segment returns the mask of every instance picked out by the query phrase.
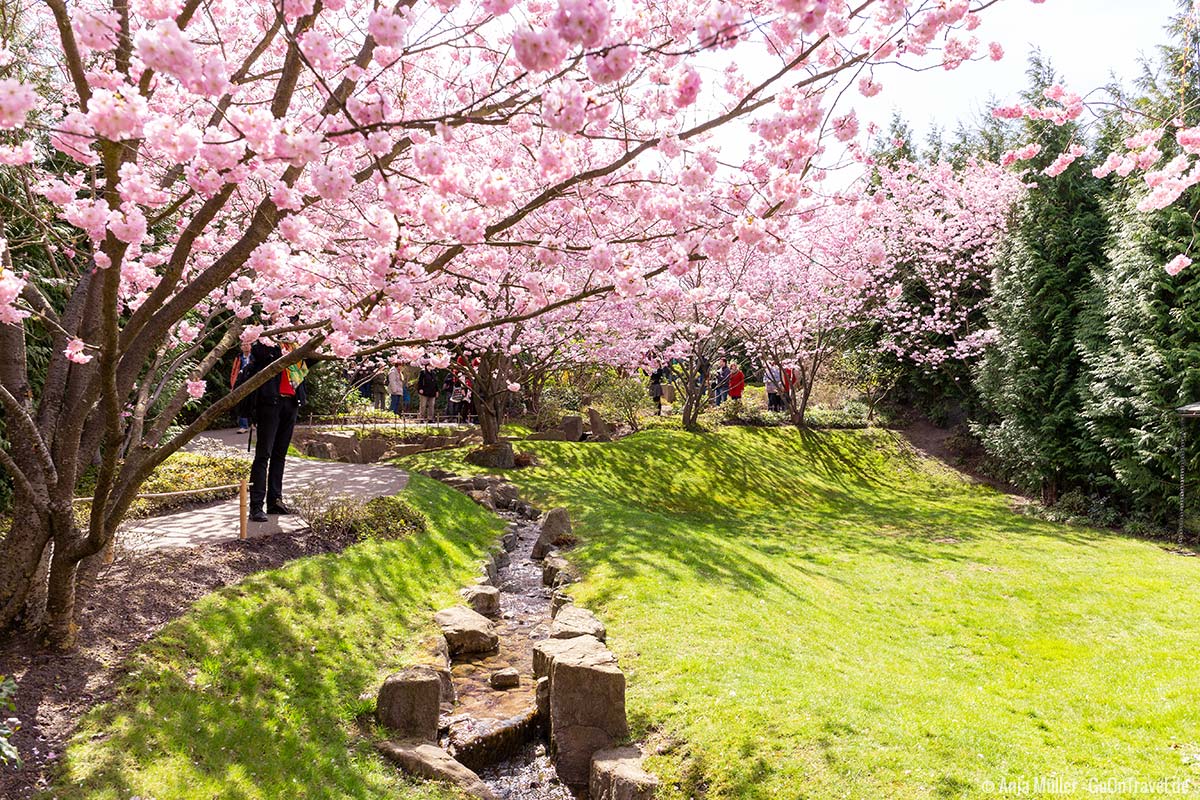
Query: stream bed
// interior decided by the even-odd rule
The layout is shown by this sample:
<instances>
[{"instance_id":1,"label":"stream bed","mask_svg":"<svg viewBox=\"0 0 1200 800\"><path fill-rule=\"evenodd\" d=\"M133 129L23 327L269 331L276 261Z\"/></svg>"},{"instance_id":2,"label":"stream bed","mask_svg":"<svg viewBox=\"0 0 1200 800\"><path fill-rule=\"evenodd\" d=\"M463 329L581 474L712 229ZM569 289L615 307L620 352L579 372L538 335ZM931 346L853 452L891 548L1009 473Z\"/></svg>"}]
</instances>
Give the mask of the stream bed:
<instances>
[{"instance_id":1,"label":"stream bed","mask_svg":"<svg viewBox=\"0 0 1200 800\"><path fill-rule=\"evenodd\" d=\"M516 535L499 561L492 583L500 590L500 614L493 621L499 640L498 649L490 653L455 657L450 669L457 698L452 714L442 720L449 730L441 743L461 762L477 772L483 781L503 800L574 800L576 796L557 777L547 751L542 723L537 717L533 665L533 645L549 636L553 590L542 585L542 566L531 557L540 530L537 523L511 511L497 510L498 515L509 522L509 532ZM512 667L520 673L520 684L515 688L500 690L491 687L491 676L497 670Z\"/></svg>"}]
</instances>

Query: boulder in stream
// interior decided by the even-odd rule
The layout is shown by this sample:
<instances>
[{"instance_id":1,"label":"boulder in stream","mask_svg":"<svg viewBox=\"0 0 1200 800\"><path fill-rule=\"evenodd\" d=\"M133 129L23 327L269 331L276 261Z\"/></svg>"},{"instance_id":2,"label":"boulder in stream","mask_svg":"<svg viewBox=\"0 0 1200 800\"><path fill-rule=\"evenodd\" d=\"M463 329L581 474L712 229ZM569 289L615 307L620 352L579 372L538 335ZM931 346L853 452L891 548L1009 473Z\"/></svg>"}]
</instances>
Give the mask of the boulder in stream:
<instances>
[{"instance_id":1,"label":"boulder in stream","mask_svg":"<svg viewBox=\"0 0 1200 800\"><path fill-rule=\"evenodd\" d=\"M498 670L492 673L490 680L492 688L500 690L514 688L520 685L520 675L517 669L509 667Z\"/></svg>"},{"instance_id":2,"label":"boulder in stream","mask_svg":"<svg viewBox=\"0 0 1200 800\"><path fill-rule=\"evenodd\" d=\"M376 716L381 724L404 738L428 741L436 741L438 730L442 682L436 670L427 666L416 666L388 676L378 694L376 705Z\"/></svg>"},{"instance_id":3,"label":"boulder in stream","mask_svg":"<svg viewBox=\"0 0 1200 800\"><path fill-rule=\"evenodd\" d=\"M581 636L592 636L602 642L606 640L606 629L603 623L591 612L573 605L568 605L561 608L555 615L550 627L549 635L551 639L569 639Z\"/></svg>"},{"instance_id":4,"label":"boulder in stream","mask_svg":"<svg viewBox=\"0 0 1200 800\"><path fill-rule=\"evenodd\" d=\"M465 606L456 606L439 611L434 615L434 619L441 629L446 641L451 655L470 653L489 652L498 646L498 637L490 620Z\"/></svg>"},{"instance_id":5,"label":"boulder in stream","mask_svg":"<svg viewBox=\"0 0 1200 800\"><path fill-rule=\"evenodd\" d=\"M603 643L592 636L581 636L568 639L545 639L535 644L533 651L533 669L535 677L549 676L554 660L562 654L575 654L608 653Z\"/></svg>"},{"instance_id":6,"label":"boulder in stream","mask_svg":"<svg viewBox=\"0 0 1200 800\"><path fill-rule=\"evenodd\" d=\"M466 602L473 611L484 616L491 617L497 616L500 612L500 591L496 587L484 584L479 584L468 587L461 592Z\"/></svg>"},{"instance_id":7,"label":"boulder in stream","mask_svg":"<svg viewBox=\"0 0 1200 800\"><path fill-rule=\"evenodd\" d=\"M533 549L531 557L535 559L543 559L554 547L565 547L572 544L576 541L572 533L572 528L568 511L564 508L555 508L547 512L539 527L539 535Z\"/></svg>"},{"instance_id":8,"label":"boulder in stream","mask_svg":"<svg viewBox=\"0 0 1200 800\"><path fill-rule=\"evenodd\" d=\"M657 777L645 771L642 766L643 753L636 747L621 747L597 752L593 757L589 785L589 800L652 800L658 788L659 782Z\"/></svg>"},{"instance_id":9,"label":"boulder in stream","mask_svg":"<svg viewBox=\"0 0 1200 800\"><path fill-rule=\"evenodd\" d=\"M498 796L472 771L457 761L446 750L426 742L404 741L386 741L377 745L378 750L386 758L408 774L428 779L445 781L482 800L499 800Z\"/></svg>"},{"instance_id":10,"label":"boulder in stream","mask_svg":"<svg viewBox=\"0 0 1200 800\"><path fill-rule=\"evenodd\" d=\"M596 752L611 748L628 736L625 702L625 677L612 653L603 648L601 651L567 651L556 655L550 668L550 740L557 773L562 781L572 787L586 786L590 779L592 757ZM572 642L591 637L578 637L564 641Z\"/></svg>"},{"instance_id":11,"label":"boulder in stream","mask_svg":"<svg viewBox=\"0 0 1200 800\"><path fill-rule=\"evenodd\" d=\"M544 585L550 587L556 587L575 582L577 577L572 567L566 559L558 555L549 555L544 560L542 580Z\"/></svg>"}]
</instances>

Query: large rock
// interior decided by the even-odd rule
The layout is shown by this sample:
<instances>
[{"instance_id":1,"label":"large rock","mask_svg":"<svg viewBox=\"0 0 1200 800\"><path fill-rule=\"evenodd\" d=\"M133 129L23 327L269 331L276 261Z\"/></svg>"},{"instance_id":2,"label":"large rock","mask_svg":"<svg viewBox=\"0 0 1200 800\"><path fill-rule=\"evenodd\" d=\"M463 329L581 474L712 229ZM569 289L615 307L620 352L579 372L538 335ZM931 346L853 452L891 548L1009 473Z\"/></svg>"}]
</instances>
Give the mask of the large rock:
<instances>
[{"instance_id":1,"label":"large rock","mask_svg":"<svg viewBox=\"0 0 1200 800\"><path fill-rule=\"evenodd\" d=\"M572 605L568 605L560 609L554 617L550 627L549 635L551 639L569 639L584 636L592 636L602 642L606 640L606 629L603 623L592 613L584 609Z\"/></svg>"},{"instance_id":2,"label":"large rock","mask_svg":"<svg viewBox=\"0 0 1200 800\"><path fill-rule=\"evenodd\" d=\"M434 619L441 629L451 655L482 652L489 652L498 646L498 637L490 620L476 612L463 606L456 606L439 611L434 615Z\"/></svg>"},{"instance_id":3,"label":"large rock","mask_svg":"<svg viewBox=\"0 0 1200 800\"><path fill-rule=\"evenodd\" d=\"M462 594L466 602L476 613L489 617L497 616L500 612L500 591L496 587L488 585L474 585L462 590Z\"/></svg>"},{"instance_id":4,"label":"large rock","mask_svg":"<svg viewBox=\"0 0 1200 800\"><path fill-rule=\"evenodd\" d=\"M445 781L482 800L499 800L498 796L482 782L478 775L457 761L447 751L429 743L405 741L387 741L376 745L382 755L408 774L427 779Z\"/></svg>"},{"instance_id":5,"label":"large rock","mask_svg":"<svg viewBox=\"0 0 1200 800\"><path fill-rule=\"evenodd\" d=\"M582 441L583 436L583 422L581 417L577 415L563 416L561 427L565 441L574 442Z\"/></svg>"},{"instance_id":6,"label":"large rock","mask_svg":"<svg viewBox=\"0 0 1200 800\"><path fill-rule=\"evenodd\" d=\"M564 547L572 544L576 541L573 535L569 514L565 508L555 508L547 512L540 525L538 539L535 543L531 556L534 560L544 558L554 547Z\"/></svg>"},{"instance_id":7,"label":"large rock","mask_svg":"<svg viewBox=\"0 0 1200 800\"><path fill-rule=\"evenodd\" d=\"M562 655L568 654L574 656L591 654L608 653L603 643L594 637L588 636L582 636L569 639L548 639L540 641L534 645L532 661L534 676L538 678L549 676L555 659Z\"/></svg>"},{"instance_id":8,"label":"large rock","mask_svg":"<svg viewBox=\"0 0 1200 800\"><path fill-rule=\"evenodd\" d=\"M593 757L589 785L589 800L652 800L658 788L659 782L657 777L642 769L642 754L637 747L622 747L597 752Z\"/></svg>"},{"instance_id":9,"label":"large rock","mask_svg":"<svg viewBox=\"0 0 1200 800\"><path fill-rule=\"evenodd\" d=\"M629 735L625 706L625 678L611 651L568 651L556 655L550 669L550 730L551 746L557 773L562 781L571 786L585 786L589 782L592 757L598 751L609 749Z\"/></svg>"},{"instance_id":10,"label":"large rock","mask_svg":"<svg viewBox=\"0 0 1200 800\"><path fill-rule=\"evenodd\" d=\"M544 559L543 570L543 585L553 588L575 582L578 577L567 560L559 555L549 555Z\"/></svg>"},{"instance_id":11,"label":"large rock","mask_svg":"<svg viewBox=\"0 0 1200 800\"><path fill-rule=\"evenodd\" d=\"M380 461L388 451L391 446L389 442L386 438L374 436L369 436L360 438L358 445L358 453L359 463L372 463Z\"/></svg>"},{"instance_id":12,"label":"large rock","mask_svg":"<svg viewBox=\"0 0 1200 800\"><path fill-rule=\"evenodd\" d=\"M612 439L612 433L611 428L596 409L588 407L587 411L591 433L590 439L594 441L605 442L610 442Z\"/></svg>"},{"instance_id":13,"label":"large rock","mask_svg":"<svg viewBox=\"0 0 1200 800\"><path fill-rule=\"evenodd\" d=\"M515 466L513 449L510 442L501 442L493 445L485 445L468 452L465 459L468 463L488 469L511 469Z\"/></svg>"},{"instance_id":14,"label":"large rock","mask_svg":"<svg viewBox=\"0 0 1200 800\"><path fill-rule=\"evenodd\" d=\"M501 509L507 509L513 506L519 500L519 491L515 485L508 483L497 483L488 488L494 507Z\"/></svg>"},{"instance_id":15,"label":"large rock","mask_svg":"<svg viewBox=\"0 0 1200 800\"><path fill-rule=\"evenodd\" d=\"M409 668L388 677L384 682L378 694L376 706L376 717L382 725L406 739L433 741L437 739L442 684L438 674L432 667L418 666Z\"/></svg>"}]
</instances>

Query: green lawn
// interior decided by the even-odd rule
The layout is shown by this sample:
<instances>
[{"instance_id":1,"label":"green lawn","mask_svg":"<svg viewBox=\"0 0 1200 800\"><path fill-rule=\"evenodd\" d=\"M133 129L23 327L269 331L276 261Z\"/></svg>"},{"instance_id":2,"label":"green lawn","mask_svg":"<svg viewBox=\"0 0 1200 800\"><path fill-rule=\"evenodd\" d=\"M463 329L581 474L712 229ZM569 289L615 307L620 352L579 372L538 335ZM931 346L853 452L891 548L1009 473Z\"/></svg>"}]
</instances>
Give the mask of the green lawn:
<instances>
[{"instance_id":1,"label":"green lawn","mask_svg":"<svg viewBox=\"0 0 1200 800\"><path fill-rule=\"evenodd\" d=\"M416 475L402 496L428 516L428 531L399 540L365 542L340 554L303 559L209 595L135 654L117 699L87 714L64 757L63 772L49 796L57 798L187 800L280 800L284 798L443 798L457 796L440 785L408 782L376 756L368 743L353 734L355 715L374 706L357 699L363 691L373 692L387 673L406 664L413 647L432 630L431 611L456 601L456 590L470 581L480 560L502 530L502 524L463 496Z\"/></svg>"},{"instance_id":2,"label":"green lawn","mask_svg":"<svg viewBox=\"0 0 1200 800\"><path fill-rule=\"evenodd\" d=\"M1103 532L1046 523L1010 512L1006 498L911 455L888 433L865 431L802 435L792 430L726 429L712 435L650 430L613 444L530 443L542 465L511 473L533 498L570 507L582 545L570 556L586 573L575 597L601 614L629 677L629 707L636 735L680 743L649 762L670 788L668 798L903 798L1000 796L1001 780L1080 780L1075 796L1088 796L1087 781L1188 778L1200 785L1200 683L1195 660L1200 648L1200 560L1171 555L1157 544ZM454 453L431 453L404 461L411 465L459 466Z\"/></svg>"}]
</instances>

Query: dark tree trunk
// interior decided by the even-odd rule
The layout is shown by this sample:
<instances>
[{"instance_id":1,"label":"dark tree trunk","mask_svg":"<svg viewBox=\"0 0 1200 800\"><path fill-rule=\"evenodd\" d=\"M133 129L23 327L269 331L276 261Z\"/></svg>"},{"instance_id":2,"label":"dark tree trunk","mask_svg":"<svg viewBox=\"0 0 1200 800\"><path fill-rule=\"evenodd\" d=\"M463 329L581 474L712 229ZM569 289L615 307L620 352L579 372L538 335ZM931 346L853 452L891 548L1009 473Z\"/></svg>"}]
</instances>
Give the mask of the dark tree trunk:
<instances>
[{"instance_id":1,"label":"dark tree trunk","mask_svg":"<svg viewBox=\"0 0 1200 800\"><path fill-rule=\"evenodd\" d=\"M8 629L19 622L37 624L41 619L41 603L35 601L43 599L37 589L39 575L50 540L50 533L44 520L27 504L18 502L13 508L13 523L0 545L0 630Z\"/></svg>"}]
</instances>

